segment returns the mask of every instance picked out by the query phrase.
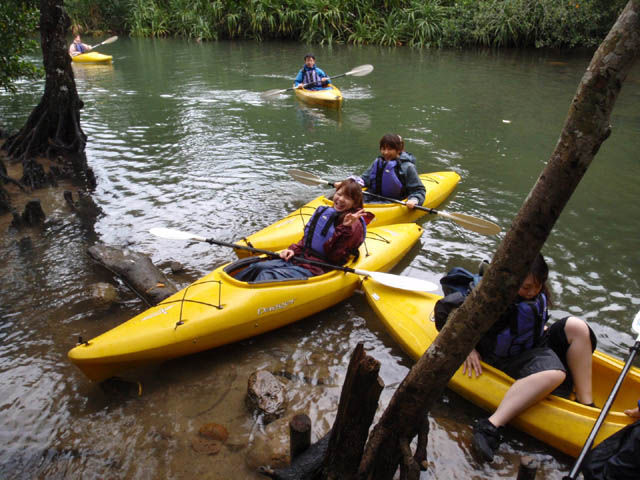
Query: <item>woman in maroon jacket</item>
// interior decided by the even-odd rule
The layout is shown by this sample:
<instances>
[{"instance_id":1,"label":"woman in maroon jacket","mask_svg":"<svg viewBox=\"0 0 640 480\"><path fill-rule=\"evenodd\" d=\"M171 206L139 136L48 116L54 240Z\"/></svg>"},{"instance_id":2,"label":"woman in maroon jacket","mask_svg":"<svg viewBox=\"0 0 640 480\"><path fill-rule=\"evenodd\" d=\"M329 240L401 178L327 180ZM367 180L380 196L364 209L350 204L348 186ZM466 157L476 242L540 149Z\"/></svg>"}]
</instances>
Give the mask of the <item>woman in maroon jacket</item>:
<instances>
[{"instance_id":1,"label":"woman in maroon jacket","mask_svg":"<svg viewBox=\"0 0 640 480\"><path fill-rule=\"evenodd\" d=\"M373 218L373 214L363 211L363 200L361 187L356 181L349 179L341 182L333 197L333 207L319 207L306 225L302 239L279 253L279 259L256 262L235 276L238 280L257 282L306 278L324 273L332 269L304 262L301 258L339 265L346 263L350 256L356 254L366 235L366 226Z\"/></svg>"}]
</instances>

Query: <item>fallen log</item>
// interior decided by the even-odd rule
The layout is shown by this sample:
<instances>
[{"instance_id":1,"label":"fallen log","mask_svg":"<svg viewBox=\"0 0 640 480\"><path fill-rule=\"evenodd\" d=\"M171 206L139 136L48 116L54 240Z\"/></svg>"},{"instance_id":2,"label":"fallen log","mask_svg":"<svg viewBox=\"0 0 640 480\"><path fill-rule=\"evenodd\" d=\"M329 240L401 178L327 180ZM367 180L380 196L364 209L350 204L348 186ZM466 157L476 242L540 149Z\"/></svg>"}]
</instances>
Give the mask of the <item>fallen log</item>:
<instances>
[{"instance_id":1,"label":"fallen log","mask_svg":"<svg viewBox=\"0 0 640 480\"><path fill-rule=\"evenodd\" d=\"M90 257L98 263L122 279L131 290L150 306L156 304L177 292L177 287L153 264L148 256L125 248L121 249L100 244L96 244L87 250Z\"/></svg>"}]
</instances>

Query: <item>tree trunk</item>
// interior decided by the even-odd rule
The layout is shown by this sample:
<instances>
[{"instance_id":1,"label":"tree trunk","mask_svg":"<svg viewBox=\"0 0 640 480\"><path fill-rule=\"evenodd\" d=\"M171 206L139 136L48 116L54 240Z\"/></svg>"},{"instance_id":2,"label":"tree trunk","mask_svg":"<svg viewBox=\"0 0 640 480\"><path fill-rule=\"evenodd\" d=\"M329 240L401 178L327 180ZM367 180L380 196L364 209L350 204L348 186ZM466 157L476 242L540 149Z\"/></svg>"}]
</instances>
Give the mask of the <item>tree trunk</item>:
<instances>
[{"instance_id":1,"label":"tree trunk","mask_svg":"<svg viewBox=\"0 0 640 480\"><path fill-rule=\"evenodd\" d=\"M46 76L44 95L29 117L26 123L19 132L9 138L2 147L10 157L23 163L23 183L35 187L42 187L47 181L42 168L34 159L39 156L55 159L60 156L63 164L63 173L74 178L82 178L91 186L95 186L95 179L87 164L85 154L86 136L80 127L80 110L84 105L78 97L70 58L68 54L65 36L70 26L70 20L63 7L63 0L40 0L40 29L43 58Z\"/></svg>"},{"instance_id":2,"label":"tree trunk","mask_svg":"<svg viewBox=\"0 0 640 480\"><path fill-rule=\"evenodd\" d=\"M370 436L359 469L358 478L384 480L392 478L402 457L401 441L415 437L422 420L432 403L440 397L449 380L481 337L514 299L529 266L543 245L559 216L603 142L610 134L610 115L624 80L640 51L640 0L631 0L595 54L579 86L572 103L559 140L554 152L498 249L480 284L469 296L463 305L455 311L432 345L418 361L400 385Z\"/></svg>"}]
</instances>

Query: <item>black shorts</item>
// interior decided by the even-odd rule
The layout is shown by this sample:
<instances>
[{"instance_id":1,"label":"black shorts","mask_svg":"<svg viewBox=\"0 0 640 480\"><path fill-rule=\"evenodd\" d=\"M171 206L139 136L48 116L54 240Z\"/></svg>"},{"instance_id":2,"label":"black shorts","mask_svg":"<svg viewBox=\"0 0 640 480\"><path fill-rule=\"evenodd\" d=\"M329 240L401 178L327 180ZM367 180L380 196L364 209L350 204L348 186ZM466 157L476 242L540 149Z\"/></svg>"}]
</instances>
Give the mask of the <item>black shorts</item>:
<instances>
[{"instance_id":1,"label":"black shorts","mask_svg":"<svg viewBox=\"0 0 640 480\"><path fill-rule=\"evenodd\" d=\"M569 345L564 329L568 316L551 325L544 333L541 346L526 351L518 355L505 358L495 357L489 357L484 361L503 371L513 378L518 379L547 370L559 370L565 372L567 379L552 393L568 397L573 388L573 383L566 359L566 355ZM589 326L592 347L592 351L596 349L597 341L595 334Z\"/></svg>"}]
</instances>

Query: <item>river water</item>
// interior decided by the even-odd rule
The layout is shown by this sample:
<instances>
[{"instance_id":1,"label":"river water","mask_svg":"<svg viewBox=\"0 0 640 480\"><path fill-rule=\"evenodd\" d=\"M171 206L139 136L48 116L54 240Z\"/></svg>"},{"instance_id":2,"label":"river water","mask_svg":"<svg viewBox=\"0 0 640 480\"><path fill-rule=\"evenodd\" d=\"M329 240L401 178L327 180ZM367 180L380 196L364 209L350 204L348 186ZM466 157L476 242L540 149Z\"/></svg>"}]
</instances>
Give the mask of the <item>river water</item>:
<instances>
[{"instance_id":1,"label":"river water","mask_svg":"<svg viewBox=\"0 0 640 480\"><path fill-rule=\"evenodd\" d=\"M584 53L500 51L438 51L344 46L312 47L320 66L333 76L369 62L376 68L369 76L336 79L346 99L341 112L302 106L289 93L265 102L259 92L289 86L310 46L287 43L220 42L200 44L181 40L122 39L99 50L114 56L113 65L74 65L74 71L83 102L82 125L88 136L87 155L99 183L92 197L103 210L95 225L96 237L65 206L58 188L36 192L49 218L44 229L15 231L8 228L9 217L0 218L0 422L0 478L261 478L252 470L251 453L264 428L246 413L243 403L248 375L257 369L288 372L289 412L308 412L313 422L313 439L323 435L333 422L349 355L359 341L382 365L384 407L412 364L387 333L361 295L286 328L247 341L173 361L140 374L141 394L118 395L88 381L65 357L80 335L89 339L144 310L145 305L86 255L86 248L97 239L109 245L123 245L148 254L161 266L174 259L185 264L185 272L173 279L182 287L234 257L227 248L156 239L147 233L150 227L167 226L231 242L268 225L326 190L295 183L286 172L295 166L335 180L364 170L376 155L379 138L386 132L400 133L417 159L419 172L455 170L463 179L445 208L498 222L505 232L554 148L571 101L591 55ZM613 130L556 225L543 250L550 264L555 318L571 312L588 320L599 337L599 348L622 359L635 339L629 325L640 304L637 181L640 176L640 69L637 65L624 85L611 120ZM492 465L479 465L469 453L472 422L486 414L448 390L431 412L430 469L422 478L514 478L520 455L534 455L544 478L560 479L573 460L515 429L507 429L506 441ZM442 219L423 218L424 236L395 272L437 281L453 265L474 269L481 260L490 259L503 235L485 238ZM8 128L19 128L42 94L43 83L22 81L15 96L0 92L0 117ZM201 425L212 422L223 424L232 438L217 456L196 453L190 444ZM107 280L118 287L121 301L104 311L89 301L88 285Z\"/></svg>"}]
</instances>

